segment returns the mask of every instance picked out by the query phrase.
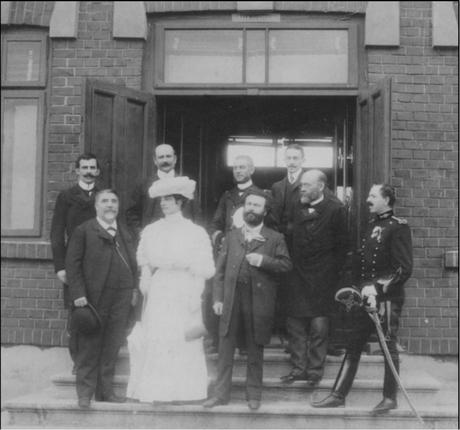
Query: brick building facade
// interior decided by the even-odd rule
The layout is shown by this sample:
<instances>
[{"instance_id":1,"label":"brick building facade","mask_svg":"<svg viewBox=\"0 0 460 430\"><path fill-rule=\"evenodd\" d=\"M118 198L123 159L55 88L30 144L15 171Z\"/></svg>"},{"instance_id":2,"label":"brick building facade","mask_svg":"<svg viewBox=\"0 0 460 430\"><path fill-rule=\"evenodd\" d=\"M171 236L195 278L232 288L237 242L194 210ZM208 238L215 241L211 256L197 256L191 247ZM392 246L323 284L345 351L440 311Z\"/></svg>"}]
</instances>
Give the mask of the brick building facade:
<instances>
[{"instance_id":1,"label":"brick building facade","mask_svg":"<svg viewBox=\"0 0 460 430\"><path fill-rule=\"evenodd\" d=\"M458 262L449 262L449 257L458 255L458 44L450 38L448 22L458 23L458 2L386 2L387 32L371 31L372 18L383 13L376 2L129 2L133 20L123 19L124 2L2 2L2 53L10 37L27 31L44 38L46 79L32 89L20 83L11 83L2 75L2 127L4 119L4 96L16 97L20 91L35 91L38 97L43 97L41 151L36 154L38 201L32 228L28 231L2 228L2 272L1 295L2 317L2 344L32 344L42 346L57 346L66 344L65 325L66 313L62 308L62 288L53 271L48 234L57 193L74 182L74 160L88 145L85 127L88 120L88 81L93 79L157 95L162 94L150 66L153 46L157 46L153 36L155 24L185 17L190 21L196 16L209 22L224 20L275 20L291 19L297 23L317 20L350 21L357 27L359 66L357 84L345 90L354 104L359 97L361 88L376 85L384 79L391 78L391 152L389 181L397 188L397 215L407 218L413 230L414 256L414 272L406 287L406 304L400 331L400 342L411 353L438 354L458 354ZM335 95L330 89L315 89L310 96ZM65 27L58 25L62 15L70 20ZM2 133L2 172L6 162ZM305 85L298 93L306 94L312 89ZM6 182L2 173L2 196Z\"/></svg>"}]
</instances>

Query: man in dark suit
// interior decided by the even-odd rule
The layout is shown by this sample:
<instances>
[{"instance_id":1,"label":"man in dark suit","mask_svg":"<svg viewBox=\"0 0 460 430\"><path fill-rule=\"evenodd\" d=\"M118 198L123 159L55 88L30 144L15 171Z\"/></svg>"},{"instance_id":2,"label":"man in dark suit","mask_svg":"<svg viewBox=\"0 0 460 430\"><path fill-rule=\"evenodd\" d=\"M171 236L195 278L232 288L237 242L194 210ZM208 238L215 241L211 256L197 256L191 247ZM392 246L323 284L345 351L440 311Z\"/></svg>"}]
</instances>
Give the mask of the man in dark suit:
<instances>
[{"instance_id":1,"label":"man in dark suit","mask_svg":"<svg viewBox=\"0 0 460 430\"><path fill-rule=\"evenodd\" d=\"M137 276L137 265L135 255L135 240L127 229L116 220L119 207L119 198L113 190L102 190L95 195L96 218L87 221L76 228L70 240L66 257L66 269L71 298L75 307L82 307L91 304L100 316L101 324L99 329L90 334L80 332L78 336L78 345L76 359L76 386L79 406L85 409L89 408L93 393L98 401L121 402L125 399L116 396L113 387L113 378L118 352L125 338L128 315L137 298L136 280Z\"/></svg>"},{"instance_id":2,"label":"man in dark suit","mask_svg":"<svg viewBox=\"0 0 460 430\"><path fill-rule=\"evenodd\" d=\"M345 206L336 198L325 194L326 180L325 174L318 170L311 170L302 174L301 183L300 200L295 210L293 230L292 257L294 267L287 290L287 315L286 326L289 337L289 346L293 367L290 373L281 378L284 383L291 383L296 380L307 380L314 386L320 381L323 375L328 343L329 317L333 310L335 289L345 262L348 244L348 237Z\"/></svg>"},{"instance_id":3,"label":"man in dark suit","mask_svg":"<svg viewBox=\"0 0 460 430\"><path fill-rule=\"evenodd\" d=\"M55 270L57 277L63 284L64 309L69 309L72 305L69 295L69 291L65 267L65 261L67 245L72 234L75 228L82 223L94 217L96 214L94 206L94 195L98 190L95 182L100 173L98 162L96 158L93 154L87 153L79 156L76 161L75 168L78 180L77 184L59 193L56 202L51 225L50 238ZM69 318L67 326L69 337L69 351L72 359L75 363L76 347L76 334L72 329Z\"/></svg>"},{"instance_id":4,"label":"man in dark suit","mask_svg":"<svg viewBox=\"0 0 460 430\"><path fill-rule=\"evenodd\" d=\"M157 170L153 177L146 180L141 184L136 187L132 195L132 205L126 210L126 219L128 226L132 228L138 233L147 225L163 217L163 213L160 206L160 198L149 198L148 190L155 181L165 178L178 176L175 170L177 159L176 153L171 145L167 144L160 144L155 149L153 160ZM202 216L198 201L195 198L188 201L183 208L183 215L198 224L202 224Z\"/></svg>"},{"instance_id":5,"label":"man in dark suit","mask_svg":"<svg viewBox=\"0 0 460 430\"><path fill-rule=\"evenodd\" d=\"M228 403L230 396L234 353L239 326L242 325L245 333L248 356L247 367L246 395L249 409L255 410L260 407L263 371L263 348L270 340L274 316L277 282L274 275L290 271L292 266L283 236L279 233L264 226L263 219L267 212L267 195L257 191L248 192L244 202L243 223L242 228L236 228L227 233L223 246L217 260L213 289L214 303L213 307L216 314L220 316L219 333L220 337L217 376L213 395L202 405L208 408Z\"/></svg>"}]
</instances>

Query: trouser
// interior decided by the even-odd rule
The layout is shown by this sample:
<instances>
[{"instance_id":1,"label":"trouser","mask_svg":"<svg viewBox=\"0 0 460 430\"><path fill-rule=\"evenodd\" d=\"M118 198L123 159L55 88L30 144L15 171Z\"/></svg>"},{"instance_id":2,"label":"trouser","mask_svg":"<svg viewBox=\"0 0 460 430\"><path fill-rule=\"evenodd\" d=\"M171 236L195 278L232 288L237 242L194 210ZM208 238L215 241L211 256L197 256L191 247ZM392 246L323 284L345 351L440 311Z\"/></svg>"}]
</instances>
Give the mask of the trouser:
<instances>
[{"instance_id":1,"label":"trouser","mask_svg":"<svg viewBox=\"0 0 460 430\"><path fill-rule=\"evenodd\" d=\"M296 374L305 374L316 377L322 378L324 371L324 367L327 354L329 320L327 316L311 317L291 317L287 316L286 325L289 338L289 346L291 354L291 360L293 367L292 372Z\"/></svg>"},{"instance_id":2,"label":"trouser","mask_svg":"<svg viewBox=\"0 0 460 430\"><path fill-rule=\"evenodd\" d=\"M97 401L114 394L113 379L118 352L124 341L126 334L126 328L128 316L131 307L132 289L117 289L105 288L102 293L97 308L102 324L100 329L94 333L89 335L81 333L78 334L78 347L76 365L76 386L78 398L91 398L95 393Z\"/></svg>"},{"instance_id":3,"label":"trouser","mask_svg":"<svg viewBox=\"0 0 460 430\"><path fill-rule=\"evenodd\" d=\"M70 295L69 288L68 284L63 283L63 301L64 307L67 311L67 320L66 329L68 337L68 347L70 356L75 366L77 353L78 341L78 334L71 324L71 320L73 305Z\"/></svg>"},{"instance_id":4,"label":"trouser","mask_svg":"<svg viewBox=\"0 0 460 430\"><path fill-rule=\"evenodd\" d=\"M369 317L364 309L361 308L353 313L353 321L354 327L350 341L347 346L345 356L340 370L334 385L333 391L343 397L347 396L351 388L354 378L356 374L362 351L371 334L375 332L375 325ZM401 314L401 307L399 304L391 303L389 322L388 328L388 319L386 315L381 318L383 331L386 335L386 341L390 354L392 360L399 375L399 354L397 348L397 332L399 325L399 318ZM383 392L384 397L396 400L398 386L395 378L385 357L385 362Z\"/></svg>"},{"instance_id":5,"label":"trouser","mask_svg":"<svg viewBox=\"0 0 460 430\"><path fill-rule=\"evenodd\" d=\"M244 327L245 338L247 350L246 400L261 400L263 372L263 353L264 347L255 342L253 322L252 319L252 304L251 285L239 285L236 287L233 306L228 332L225 336L221 336L219 342L219 355L217 373L217 380L214 387L214 396L222 400L227 401L230 399L234 353L237 341L238 331L241 325Z\"/></svg>"}]
</instances>

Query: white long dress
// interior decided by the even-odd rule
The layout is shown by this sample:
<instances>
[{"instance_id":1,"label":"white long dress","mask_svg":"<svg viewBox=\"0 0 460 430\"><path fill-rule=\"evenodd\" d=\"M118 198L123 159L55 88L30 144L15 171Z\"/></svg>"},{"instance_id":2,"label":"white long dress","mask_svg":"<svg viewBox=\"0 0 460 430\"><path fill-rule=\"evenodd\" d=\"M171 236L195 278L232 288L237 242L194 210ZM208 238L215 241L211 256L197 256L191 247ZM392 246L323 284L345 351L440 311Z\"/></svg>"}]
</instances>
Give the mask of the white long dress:
<instances>
[{"instance_id":1,"label":"white long dress","mask_svg":"<svg viewBox=\"0 0 460 430\"><path fill-rule=\"evenodd\" d=\"M201 297L204 287L205 280L213 276L215 270L209 237L203 228L184 218L180 212L146 226L142 232L137 254L138 263L142 270L141 283L140 287L146 301L140 325L141 348L134 348L128 336L131 373L128 383L127 396L144 402L159 401L188 401L204 399L207 394L207 371L202 339L185 341L185 332L201 315ZM152 276L152 268L156 268Z\"/></svg>"}]
</instances>

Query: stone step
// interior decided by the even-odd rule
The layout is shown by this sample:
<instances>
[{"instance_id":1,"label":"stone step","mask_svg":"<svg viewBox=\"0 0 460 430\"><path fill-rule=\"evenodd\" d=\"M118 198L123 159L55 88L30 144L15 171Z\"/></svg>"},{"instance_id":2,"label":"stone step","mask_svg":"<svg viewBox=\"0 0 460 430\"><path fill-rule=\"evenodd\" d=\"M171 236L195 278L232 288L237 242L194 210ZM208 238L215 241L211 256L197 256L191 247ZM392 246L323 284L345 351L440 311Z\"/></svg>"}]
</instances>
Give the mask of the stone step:
<instances>
[{"instance_id":1,"label":"stone step","mask_svg":"<svg viewBox=\"0 0 460 430\"><path fill-rule=\"evenodd\" d=\"M263 399L271 401L299 401L307 403L311 400L320 400L330 392L335 379L323 379L315 388L309 387L305 381L296 381L291 384L282 384L278 378L264 378L263 385ZM430 405L440 388L440 384L430 376L419 373L414 377L403 376L403 383L413 403L417 405ZM347 406L361 406L365 405L370 408L379 402L382 397L382 380L355 379L352 389L347 398ZM63 397L73 396L75 392L75 375L62 374L51 378L54 384ZM232 399L245 400L245 377L233 377ZM114 379L114 385L116 393L123 396L126 394L126 387L128 379L128 375L117 375ZM407 406L406 400L400 395L400 404ZM213 380L209 379L211 391Z\"/></svg>"},{"instance_id":2,"label":"stone step","mask_svg":"<svg viewBox=\"0 0 460 430\"><path fill-rule=\"evenodd\" d=\"M65 398L47 391L9 401L5 405L8 415L2 428L189 428L244 428L263 429L282 428L305 429L315 428L320 429L336 428L369 429L406 429L423 428L409 409L401 407L382 416L376 417L372 416L367 407L351 407L327 409L314 409L306 401L263 401L260 409L254 412L249 410L245 401L233 401L228 405L207 409L199 405L185 405L134 403L119 404L100 402L92 402L90 410L80 410L76 404L76 398ZM425 421L426 428L458 428L458 413L456 409L438 407L418 410Z\"/></svg>"},{"instance_id":3,"label":"stone step","mask_svg":"<svg viewBox=\"0 0 460 430\"><path fill-rule=\"evenodd\" d=\"M290 372L292 367L289 359L290 355L281 350L273 348L264 350L264 377L277 378ZM383 378L383 356L379 355L369 355L363 354L360 363L358 370L357 377L363 379L368 379L372 378L379 379ZM325 369L324 378L331 379L335 378L340 368L344 356L327 356ZM127 349L122 349L119 354L119 357L116 368L116 374L123 375L129 374L129 355ZM246 375L246 365L247 357L236 353L234 360L234 364L233 375L242 377ZM211 377L215 377L217 364L218 354L207 354L208 373Z\"/></svg>"}]
</instances>

